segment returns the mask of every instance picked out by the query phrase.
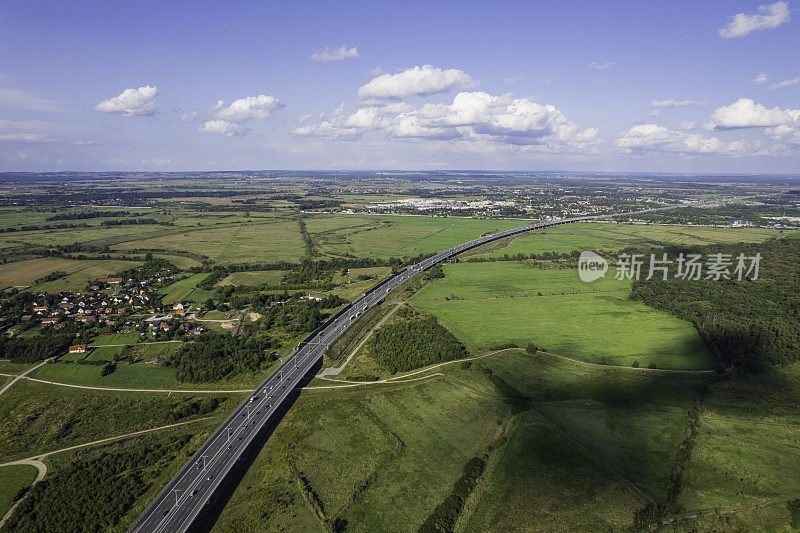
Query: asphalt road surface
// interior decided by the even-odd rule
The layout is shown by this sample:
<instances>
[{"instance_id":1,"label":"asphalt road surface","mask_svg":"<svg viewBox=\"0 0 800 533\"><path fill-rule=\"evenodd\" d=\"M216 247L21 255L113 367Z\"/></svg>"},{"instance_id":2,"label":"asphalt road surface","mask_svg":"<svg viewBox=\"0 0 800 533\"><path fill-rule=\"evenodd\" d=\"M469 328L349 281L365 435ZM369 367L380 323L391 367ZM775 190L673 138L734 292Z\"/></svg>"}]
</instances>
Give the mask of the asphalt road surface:
<instances>
[{"instance_id":1,"label":"asphalt road surface","mask_svg":"<svg viewBox=\"0 0 800 533\"><path fill-rule=\"evenodd\" d=\"M261 428L268 422L277 422L276 410L312 368L323 356L324 351L366 310L382 302L386 294L418 273L467 250L501 238L537 229L599 218L593 215L533 224L488 235L438 253L397 274L357 299L332 320L302 343L300 347L282 363L276 371L253 391L208 439L159 494L131 527L129 532L182 532L187 530Z\"/></svg>"}]
</instances>

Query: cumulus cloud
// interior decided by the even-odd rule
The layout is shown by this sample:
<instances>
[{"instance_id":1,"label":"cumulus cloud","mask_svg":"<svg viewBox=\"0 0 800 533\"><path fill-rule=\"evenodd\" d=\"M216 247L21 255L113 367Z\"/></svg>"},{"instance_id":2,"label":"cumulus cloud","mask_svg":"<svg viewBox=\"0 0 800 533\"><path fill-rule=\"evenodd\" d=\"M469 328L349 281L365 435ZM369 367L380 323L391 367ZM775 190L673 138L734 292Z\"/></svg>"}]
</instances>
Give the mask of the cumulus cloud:
<instances>
[{"instance_id":1,"label":"cumulus cloud","mask_svg":"<svg viewBox=\"0 0 800 533\"><path fill-rule=\"evenodd\" d=\"M691 121L685 121L680 124L679 129L682 130L686 131L690 130L694 130L696 126L695 122Z\"/></svg>"},{"instance_id":2,"label":"cumulus cloud","mask_svg":"<svg viewBox=\"0 0 800 533\"><path fill-rule=\"evenodd\" d=\"M198 118L198 112L194 111L188 111L190 112L185 112L181 114L181 119L185 122L191 122Z\"/></svg>"},{"instance_id":3,"label":"cumulus cloud","mask_svg":"<svg viewBox=\"0 0 800 533\"><path fill-rule=\"evenodd\" d=\"M223 100L219 100L215 106L212 118L205 120L198 130L202 133L215 133L230 137L247 135L250 131L240 124L253 120L267 119L275 110L283 107L282 101L272 96L261 94L256 96L251 96L235 100L226 107Z\"/></svg>"},{"instance_id":4,"label":"cumulus cloud","mask_svg":"<svg viewBox=\"0 0 800 533\"><path fill-rule=\"evenodd\" d=\"M217 119L212 119L204 122L198 130L200 133L212 133L221 134L227 137L242 136L248 133L246 129L239 125L228 121Z\"/></svg>"},{"instance_id":5,"label":"cumulus cloud","mask_svg":"<svg viewBox=\"0 0 800 533\"><path fill-rule=\"evenodd\" d=\"M614 143L617 147L628 153L663 152L676 153L686 155L716 155L736 157L750 155L758 155L762 153L758 144L741 140L725 142L715 137L705 137L697 134L675 131L653 123L634 126L627 131L620 134Z\"/></svg>"},{"instance_id":6,"label":"cumulus cloud","mask_svg":"<svg viewBox=\"0 0 800 533\"><path fill-rule=\"evenodd\" d=\"M753 83L759 85L766 83L768 80L767 74L763 73L759 73L752 81Z\"/></svg>"},{"instance_id":7,"label":"cumulus cloud","mask_svg":"<svg viewBox=\"0 0 800 533\"><path fill-rule=\"evenodd\" d=\"M753 14L738 13L731 18L727 26L718 30L719 35L724 38L738 38L746 36L757 30L773 29L778 27L790 19L789 5L787 1L779 1L772 4L759 6L757 12Z\"/></svg>"},{"instance_id":8,"label":"cumulus cloud","mask_svg":"<svg viewBox=\"0 0 800 533\"><path fill-rule=\"evenodd\" d=\"M254 119L265 119L276 109L283 107L283 104L275 97L262 94L247 97L236 100L226 107L221 107L225 104L220 100L217 105L218 112L214 116L219 119L231 122L242 122Z\"/></svg>"},{"instance_id":9,"label":"cumulus cloud","mask_svg":"<svg viewBox=\"0 0 800 533\"><path fill-rule=\"evenodd\" d=\"M776 90L795 85L800 84L800 76L792 79L786 80L770 85L769 88L771 90Z\"/></svg>"},{"instance_id":10,"label":"cumulus cloud","mask_svg":"<svg viewBox=\"0 0 800 533\"><path fill-rule=\"evenodd\" d=\"M597 142L597 128L582 128L571 122L553 106L540 104L524 98L515 98L510 94L497 96L478 91L458 93L451 103L427 103L417 108L401 101L381 106L363 106L352 114L336 113L330 116L321 116L316 122L302 125L295 130L295 134L340 139L355 139L367 132L375 132L394 139L459 141L516 147L536 147L543 151L590 151Z\"/></svg>"},{"instance_id":11,"label":"cumulus cloud","mask_svg":"<svg viewBox=\"0 0 800 533\"><path fill-rule=\"evenodd\" d=\"M363 99L400 99L413 96L428 95L449 91L458 88L467 88L472 87L476 84L472 77L459 69L442 69L428 65L413 67L396 74L383 74L373 79L358 89L358 98Z\"/></svg>"},{"instance_id":12,"label":"cumulus cloud","mask_svg":"<svg viewBox=\"0 0 800 533\"><path fill-rule=\"evenodd\" d=\"M311 59L318 62L325 62L340 61L345 59L356 58L360 57L360 55L357 47L348 48L344 44L337 48L333 48L327 47L312 54Z\"/></svg>"},{"instance_id":13,"label":"cumulus cloud","mask_svg":"<svg viewBox=\"0 0 800 533\"><path fill-rule=\"evenodd\" d=\"M733 129L763 127L771 127L794 124L800 122L800 110L792 109L782 109L777 106L770 109L761 104L756 104L752 99L741 98L731 105L718 108L712 113L711 120L705 125L709 129Z\"/></svg>"},{"instance_id":14,"label":"cumulus cloud","mask_svg":"<svg viewBox=\"0 0 800 533\"><path fill-rule=\"evenodd\" d=\"M679 100L669 99L667 100L651 100L650 107L657 108L662 108L667 109L677 107L704 107L709 104L706 102L690 100Z\"/></svg>"},{"instance_id":15,"label":"cumulus cloud","mask_svg":"<svg viewBox=\"0 0 800 533\"><path fill-rule=\"evenodd\" d=\"M605 70L610 68L614 66L616 62L610 61L605 62L591 61L587 66L595 70Z\"/></svg>"},{"instance_id":16,"label":"cumulus cloud","mask_svg":"<svg viewBox=\"0 0 800 533\"><path fill-rule=\"evenodd\" d=\"M121 94L97 104L94 109L98 111L107 113L118 114L125 116L151 116L155 114L156 104L157 87L146 85L136 89L130 88L124 90Z\"/></svg>"}]
</instances>

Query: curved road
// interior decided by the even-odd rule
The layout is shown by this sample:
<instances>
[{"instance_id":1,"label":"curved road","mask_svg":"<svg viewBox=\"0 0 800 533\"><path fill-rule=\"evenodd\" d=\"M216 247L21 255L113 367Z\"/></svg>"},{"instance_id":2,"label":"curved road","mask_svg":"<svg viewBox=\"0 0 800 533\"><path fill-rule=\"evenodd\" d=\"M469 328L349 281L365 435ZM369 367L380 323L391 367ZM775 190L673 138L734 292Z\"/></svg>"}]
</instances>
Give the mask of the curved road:
<instances>
[{"instance_id":1,"label":"curved road","mask_svg":"<svg viewBox=\"0 0 800 533\"><path fill-rule=\"evenodd\" d=\"M276 410L321 358L325 350L366 310L383 302L386 294L422 271L465 251L495 240L537 229L612 216L614 214L561 219L524 226L487 235L438 253L391 277L356 300L311 335L238 407L208 439L138 518L128 531L139 533L182 532L187 530L262 427L269 422L277 422ZM685 205L664 207L635 212L654 211L686 206ZM636 213L619 213L615 215L628 215Z\"/></svg>"}]
</instances>

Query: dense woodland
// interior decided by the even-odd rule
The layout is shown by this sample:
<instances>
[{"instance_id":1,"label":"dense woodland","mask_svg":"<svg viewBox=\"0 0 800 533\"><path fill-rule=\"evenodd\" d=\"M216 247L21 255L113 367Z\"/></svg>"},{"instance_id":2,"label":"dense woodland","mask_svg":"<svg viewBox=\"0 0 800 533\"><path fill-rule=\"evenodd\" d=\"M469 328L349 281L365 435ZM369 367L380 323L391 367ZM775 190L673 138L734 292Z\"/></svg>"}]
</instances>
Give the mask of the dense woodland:
<instances>
[{"instance_id":1,"label":"dense woodland","mask_svg":"<svg viewBox=\"0 0 800 533\"><path fill-rule=\"evenodd\" d=\"M735 256L740 253L750 256L760 253L762 257L758 281L745 281L683 280L679 279L640 281L634 283L631 298L689 321L694 325L720 368L734 367L743 372L760 372L768 364L789 363L800 359L800 239L787 238L758 244L743 244L689 248L670 248L665 250L672 256L681 253L729 253Z\"/></svg>"},{"instance_id":2,"label":"dense woodland","mask_svg":"<svg viewBox=\"0 0 800 533\"><path fill-rule=\"evenodd\" d=\"M58 531L69 532L106 531L116 526L141 495L145 493L161 470L173 461L190 440L191 435L167 436L151 438L141 442L130 443L113 452L102 452L93 457L77 461L48 475L45 479L35 485L5 525L6 531L35 532Z\"/></svg>"},{"instance_id":3,"label":"dense woodland","mask_svg":"<svg viewBox=\"0 0 800 533\"><path fill-rule=\"evenodd\" d=\"M177 381L188 382L215 382L233 374L258 371L272 360L268 350L275 347L275 342L269 337L264 335L241 339L228 335L209 332L197 337L196 342L186 343L175 353L169 356L164 365L176 368Z\"/></svg>"},{"instance_id":4,"label":"dense woodland","mask_svg":"<svg viewBox=\"0 0 800 533\"><path fill-rule=\"evenodd\" d=\"M416 312L408 307L402 307L391 321L376 331L368 343L371 356L381 368L392 373L410 370L441 362L467 357L469 355L465 347L433 317Z\"/></svg>"}]
</instances>

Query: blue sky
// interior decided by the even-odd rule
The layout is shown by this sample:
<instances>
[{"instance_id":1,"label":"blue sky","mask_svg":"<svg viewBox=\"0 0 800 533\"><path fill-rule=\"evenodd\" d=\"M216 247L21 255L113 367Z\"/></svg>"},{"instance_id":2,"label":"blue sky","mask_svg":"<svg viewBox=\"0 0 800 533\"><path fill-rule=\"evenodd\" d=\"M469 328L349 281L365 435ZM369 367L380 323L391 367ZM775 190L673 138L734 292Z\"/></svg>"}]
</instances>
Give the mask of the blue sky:
<instances>
[{"instance_id":1,"label":"blue sky","mask_svg":"<svg viewBox=\"0 0 800 533\"><path fill-rule=\"evenodd\" d=\"M185 2L67 2L6 1L0 11L0 170L205 170L286 168L309 169L476 169L716 172L797 172L800 151L800 2L563 1L559 2Z\"/></svg>"}]
</instances>

